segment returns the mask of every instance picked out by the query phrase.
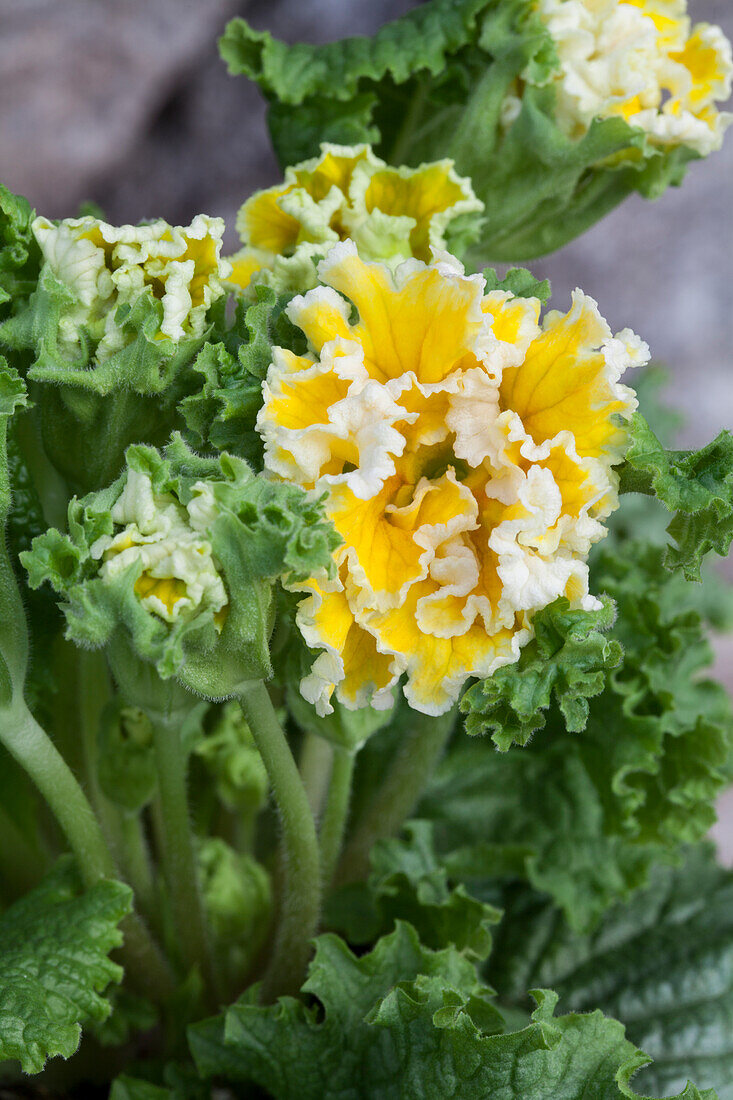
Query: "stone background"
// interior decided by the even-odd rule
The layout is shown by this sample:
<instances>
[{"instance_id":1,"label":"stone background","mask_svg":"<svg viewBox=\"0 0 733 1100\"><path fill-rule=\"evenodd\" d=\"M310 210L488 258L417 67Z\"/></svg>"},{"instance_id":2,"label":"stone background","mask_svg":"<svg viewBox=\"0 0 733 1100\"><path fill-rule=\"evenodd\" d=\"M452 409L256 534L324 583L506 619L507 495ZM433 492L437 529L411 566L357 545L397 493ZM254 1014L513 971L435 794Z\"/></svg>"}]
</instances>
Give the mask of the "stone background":
<instances>
[{"instance_id":1,"label":"stone background","mask_svg":"<svg viewBox=\"0 0 733 1100\"><path fill-rule=\"evenodd\" d=\"M121 0L0 0L0 178L12 189L26 195L39 211L54 218L73 214L85 198L98 202L112 222L133 222L156 215L183 225L198 211L224 216L231 226L238 206L251 191L275 181L279 174L270 149L259 92L243 78L229 78L217 55L216 39L230 16L245 13L253 24L286 39L318 41L367 32L413 6L413 0ZM552 279L555 305L565 307L576 284L594 296L614 330L630 326L650 343L654 357L668 365L671 376L669 396L688 416L680 445L701 445L733 419L733 136L722 152L691 166L684 186L651 205L635 195L580 240L532 266L536 273ZM718 22L733 39L732 0L688 0L692 19ZM723 802L719 836L733 861L733 794ZM733 638L718 642L718 674L733 688ZM733 564L722 565L733 580Z\"/></svg>"}]
</instances>

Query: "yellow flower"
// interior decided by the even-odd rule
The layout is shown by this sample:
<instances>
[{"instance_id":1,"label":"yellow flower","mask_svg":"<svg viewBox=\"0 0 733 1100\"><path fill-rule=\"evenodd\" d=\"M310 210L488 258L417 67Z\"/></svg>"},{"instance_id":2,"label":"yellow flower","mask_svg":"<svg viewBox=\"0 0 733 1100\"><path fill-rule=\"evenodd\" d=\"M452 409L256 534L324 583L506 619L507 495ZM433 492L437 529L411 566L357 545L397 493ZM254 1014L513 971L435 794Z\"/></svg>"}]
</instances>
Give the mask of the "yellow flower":
<instances>
[{"instance_id":1,"label":"yellow flower","mask_svg":"<svg viewBox=\"0 0 733 1100\"><path fill-rule=\"evenodd\" d=\"M394 685L404 674L406 699L417 709L435 715L451 707L468 677L484 677L516 658L532 634L532 613L564 595L580 609L599 606L588 593L587 553L605 533L602 522L617 505L615 465L622 459L626 438L624 423L636 404L633 392L617 382L625 368L647 360L649 350L628 329L614 338L593 300L576 290L569 313L548 313L540 325L540 302L497 290L486 294L482 275L466 276L455 258L440 252L430 265L411 259L396 269L360 258L352 240L337 244L317 268L322 285L291 301L288 316L306 334L312 351L302 357L276 347L257 424L265 444L265 464L271 474L327 494L327 511L344 542L336 553L337 575L332 582L310 581L298 609L298 624L309 647L322 650L300 690L323 713L329 713L333 691L347 707L390 705Z\"/></svg>"},{"instance_id":2,"label":"yellow flower","mask_svg":"<svg viewBox=\"0 0 733 1100\"><path fill-rule=\"evenodd\" d=\"M685 145L703 156L718 148L731 116L718 112L716 105L730 96L733 65L731 46L719 27L703 23L691 28L685 0L538 0L538 9L555 41L561 68L556 78L558 123L572 137L582 137L594 119L620 115L631 125L645 130L654 144L662 146ZM513 99L505 107L505 117L511 120Z\"/></svg>"},{"instance_id":3,"label":"yellow flower","mask_svg":"<svg viewBox=\"0 0 733 1100\"><path fill-rule=\"evenodd\" d=\"M342 239L352 238L365 258L397 263L412 256L428 261L431 247L444 248L446 231L455 217L483 210L483 205L475 196L468 179L457 176L449 159L415 168L391 167L375 155L367 144L350 147L323 143L320 156L288 168L283 183L254 194L240 209L236 224L244 247L230 259L233 269L230 281L245 289L254 276L281 289L305 289L316 284L314 258Z\"/></svg>"}]
</instances>

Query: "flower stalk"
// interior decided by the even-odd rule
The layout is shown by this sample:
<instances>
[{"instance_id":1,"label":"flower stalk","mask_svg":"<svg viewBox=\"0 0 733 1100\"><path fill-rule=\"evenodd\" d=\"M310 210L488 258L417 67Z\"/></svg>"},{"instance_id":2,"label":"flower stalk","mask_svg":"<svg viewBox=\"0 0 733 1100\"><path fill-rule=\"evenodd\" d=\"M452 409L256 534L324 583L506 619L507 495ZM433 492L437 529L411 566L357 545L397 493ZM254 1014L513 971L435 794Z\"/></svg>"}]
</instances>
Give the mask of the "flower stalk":
<instances>
[{"instance_id":1,"label":"flower stalk","mask_svg":"<svg viewBox=\"0 0 733 1100\"><path fill-rule=\"evenodd\" d=\"M298 769L264 683L260 681L246 686L239 697L242 709L269 775L281 822L284 880L275 939L270 962L263 981L262 1000L267 1003L284 994L297 992L303 979L310 951L310 940L317 930L321 900L321 877L318 844L313 816Z\"/></svg>"}]
</instances>

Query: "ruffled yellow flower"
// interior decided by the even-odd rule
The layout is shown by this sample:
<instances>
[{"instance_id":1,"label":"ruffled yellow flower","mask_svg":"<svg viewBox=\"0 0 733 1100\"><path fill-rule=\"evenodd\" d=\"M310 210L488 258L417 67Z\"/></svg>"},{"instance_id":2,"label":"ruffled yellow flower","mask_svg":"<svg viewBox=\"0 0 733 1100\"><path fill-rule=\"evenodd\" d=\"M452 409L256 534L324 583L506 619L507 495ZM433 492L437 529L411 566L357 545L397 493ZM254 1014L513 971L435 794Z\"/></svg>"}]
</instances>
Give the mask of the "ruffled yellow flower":
<instances>
[{"instance_id":1,"label":"ruffled yellow flower","mask_svg":"<svg viewBox=\"0 0 733 1100\"><path fill-rule=\"evenodd\" d=\"M719 27L701 23L691 28L685 0L537 0L538 9L555 41L561 68L556 78L558 122L571 137L582 137L594 119L620 115L631 125L645 130L654 143L663 146L685 145L703 156L718 148L731 115L719 113L715 105L730 96L733 61L730 44ZM507 119L517 112L511 99L504 112Z\"/></svg>"},{"instance_id":2,"label":"ruffled yellow flower","mask_svg":"<svg viewBox=\"0 0 733 1100\"><path fill-rule=\"evenodd\" d=\"M236 226L245 248L230 258L233 269L230 281L246 289L256 272L259 280L283 289L305 289L316 284L313 256L320 255L340 240L352 238L365 258L396 263L413 256L428 261L431 247L444 248L446 230L457 216L481 211L484 205L475 197L469 179L458 177L450 160L424 164L420 168L391 167L375 155L367 144L351 147L322 143L320 156L286 169L285 182L254 194L240 209Z\"/></svg>"},{"instance_id":3,"label":"ruffled yellow flower","mask_svg":"<svg viewBox=\"0 0 733 1100\"><path fill-rule=\"evenodd\" d=\"M626 438L624 422L636 405L634 393L617 381L626 367L647 361L648 348L627 329L614 338L593 300L576 290L569 313L548 313L540 325L540 302L486 289L482 275L466 276L456 259L442 252L432 264L409 260L393 271L384 263L363 261L352 241L337 244L317 268L322 285L291 301L287 314L306 335L313 352L300 356L278 347L266 380L258 427L264 441L266 467L273 475L328 494L327 512L345 543L335 554L339 573L333 582L310 581L298 610L298 625L309 647L322 650L300 690L323 713L329 713L333 692L348 707L390 705L394 685L404 674L406 699L418 710L435 715L450 708L468 677L484 677L513 660L532 635L532 614L563 595L581 609L599 606L588 593L587 551L605 532L602 522L617 505L615 465L621 460Z\"/></svg>"},{"instance_id":4,"label":"ruffled yellow flower","mask_svg":"<svg viewBox=\"0 0 733 1100\"><path fill-rule=\"evenodd\" d=\"M122 348L130 338L117 324L116 313L120 305L132 305L143 292L161 301L163 316L158 336L176 341L204 335L207 310L225 291L222 281L230 274L229 264L220 257L224 220L198 214L188 227L174 227L162 220L139 225L114 226L90 216L53 223L41 216L33 222L33 231L41 249L45 264L57 279L72 291L71 303L59 320L60 346L73 356L80 349L82 326L98 343L95 355L100 363Z\"/></svg>"}]
</instances>

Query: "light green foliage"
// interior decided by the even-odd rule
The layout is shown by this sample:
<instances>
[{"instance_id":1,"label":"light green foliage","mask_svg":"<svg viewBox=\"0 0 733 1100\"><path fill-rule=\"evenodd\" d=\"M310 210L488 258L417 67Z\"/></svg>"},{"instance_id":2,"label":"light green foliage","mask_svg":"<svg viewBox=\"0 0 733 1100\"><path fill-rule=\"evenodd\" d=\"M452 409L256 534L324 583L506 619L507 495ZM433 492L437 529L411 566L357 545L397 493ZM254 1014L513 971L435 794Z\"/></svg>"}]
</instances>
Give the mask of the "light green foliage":
<instances>
[{"instance_id":1,"label":"light green foliage","mask_svg":"<svg viewBox=\"0 0 733 1100\"><path fill-rule=\"evenodd\" d=\"M629 1036L656 1060L640 1074L636 1088L665 1095L681 1087L689 1076L700 1086L716 1087L720 1100L733 1098L733 1056L730 1045L730 1022L733 1011L733 875L716 866L711 853L706 847L688 852L682 867L655 867L648 889L637 893L630 903L610 909L595 932L582 936L572 932L558 911L543 898L525 889L509 888L501 899L506 908L488 973L503 1002L525 1007L527 985L550 984L558 991L563 1011L586 1011L597 1006L626 1025Z\"/></svg>"},{"instance_id":2,"label":"light green foliage","mask_svg":"<svg viewBox=\"0 0 733 1100\"><path fill-rule=\"evenodd\" d=\"M213 448L243 456L256 468L262 467L262 442L254 426L262 401L262 384L272 360L272 345L281 345L304 351L302 334L289 322L283 310L288 300L277 296L272 289L260 285L256 289L257 300L253 305L238 300L234 320L229 328L218 327L215 334L220 342L206 344L192 366L200 376L196 390L181 402L181 411L186 421L192 444L199 448Z\"/></svg>"},{"instance_id":3,"label":"light green foliage","mask_svg":"<svg viewBox=\"0 0 733 1100\"><path fill-rule=\"evenodd\" d=\"M219 47L232 73L243 73L258 83L269 102L269 128L283 166L316 154L321 140L350 143L368 140L389 163L412 165L450 155L460 173L469 176L486 209L480 238L468 255L477 268L490 260L522 260L551 251L586 230L634 189L654 196L683 177L685 162L695 155L683 147L663 154L649 147L645 134L617 118L595 121L581 140L566 138L556 123L554 91L547 79L557 65L554 44L530 0L431 0L367 38L358 37L316 46L300 43L289 46L237 19L230 23ZM521 114L506 131L501 123L502 105L515 80L526 74L531 79L523 88Z\"/></svg>"},{"instance_id":4,"label":"light green foliage","mask_svg":"<svg viewBox=\"0 0 733 1100\"><path fill-rule=\"evenodd\" d=\"M498 755L490 742L456 740L417 812L438 823L438 845L449 873L470 885L494 874L520 875L551 895L575 928L588 927L618 896L626 896L644 881L650 862L680 843L698 840L714 822L713 800L725 782L733 728L729 701L723 688L699 675L712 659L698 604L704 610L704 594L664 568L662 547L631 543L622 552L601 551L594 564L594 589L611 594L619 612L611 637L625 649L623 663L608 676L603 691L590 700L587 725L582 732L572 732L556 702L544 715L547 726L527 745ZM524 699L523 684L506 681L505 698ZM512 713L506 702L505 722Z\"/></svg>"},{"instance_id":5,"label":"light green foliage","mask_svg":"<svg viewBox=\"0 0 733 1100\"><path fill-rule=\"evenodd\" d=\"M542 990L535 994L538 1006L525 1027L503 1032L503 1019L492 1002L491 991L477 983L475 967L453 949L432 952L421 945L411 926L400 923L392 934L379 941L371 953L357 959L337 936L320 936L304 990L317 1000L311 1008L289 997L266 1009L243 1000L228 1010L222 1022L209 1021L190 1029L190 1042L200 1072L205 1076L223 1073L233 1080L253 1080L268 1090L276 1100L349 1100L353 1098L461 1100L578 1100L636 1096L629 1084L632 1074L646 1060L624 1036L622 1026L598 1013L555 1017L556 995ZM677 1100L712 1100L713 1092L701 1094L690 1085Z\"/></svg>"},{"instance_id":6,"label":"light green foliage","mask_svg":"<svg viewBox=\"0 0 733 1100\"><path fill-rule=\"evenodd\" d=\"M159 501L177 502L182 512L189 504L210 544L227 593L226 616L222 625L216 604L203 604L169 622L144 606L134 587L144 569L140 559L114 576L103 576L92 549L100 538L113 536L115 525L111 513L129 481L126 473L108 489L69 504L69 536L52 529L35 541L31 552L22 556L32 588L48 580L61 597L69 638L85 646L112 645L111 659L124 682L140 678L134 662L150 662L164 680L174 676L186 687L208 698L224 698L237 692L246 681L270 676L269 637L272 626L272 582L283 575L297 581L331 566L331 555L338 539L331 525L321 519L320 505L295 486L270 482L253 474L244 460L224 454L217 459L200 459L177 438L162 454L141 445L127 450L128 470L148 479Z\"/></svg>"},{"instance_id":7,"label":"light green foliage","mask_svg":"<svg viewBox=\"0 0 733 1100\"><path fill-rule=\"evenodd\" d=\"M506 750L514 743L524 745L535 731L545 726L547 709L554 698L570 732L579 732L587 726L590 699L603 691L609 671L621 664L622 652L619 642L599 632L608 631L615 617L614 607L610 599L599 612L572 611L566 598L561 598L534 616L535 638L523 649L517 664L498 669L490 678L474 684L463 696L460 707L466 715L466 730L470 735L490 734L498 748Z\"/></svg>"},{"instance_id":8,"label":"light green foliage","mask_svg":"<svg viewBox=\"0 0 733 1100\"><path fill-rule=\"evenodd\" d=\"M654 496L675 514L667 530L674 543L667 551L666 564L673 568L681 568L688 579L699 579L702 559L710 550L725 557L733 540L733 436L730 431L724 431L709 444L695 452L666 451L641 415L635 413L630 426L631 441L621 473L621 490Z\"/></svg>"},{"instance_id":9,"label":"light green foliage","mask_svg":"<svg viewBox=\"0 0 733 1100\"><path fill-rule=\"evenodd\" d=\"M40 265L40 251L31 230L34 212L27 201L23 197L15 195L0 183L0 322L15 312L34 289Z\"/></svg>"},{"instance_id":10,"label":"light green foliage","mask_svg":"<svg viewBox=\"0 0 733 1100\"><path fill-rule=\"evenodd\" d=\"M42 883L0 917L0 1060L18 1060L25 1073L40 1073L47 1058L59 1055L69 1059L78 1047L82 1025L86 1020L101 1021L109 1014L110 1005L102 994L108 985L121 979L123 970L107 957L123 941L117 925L131 909L131 891L115 881L103 881L82 893L72 864L64 860Z\"/></svg>"}]
</instances>

